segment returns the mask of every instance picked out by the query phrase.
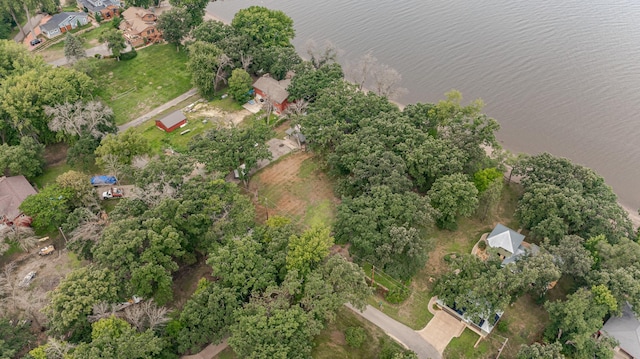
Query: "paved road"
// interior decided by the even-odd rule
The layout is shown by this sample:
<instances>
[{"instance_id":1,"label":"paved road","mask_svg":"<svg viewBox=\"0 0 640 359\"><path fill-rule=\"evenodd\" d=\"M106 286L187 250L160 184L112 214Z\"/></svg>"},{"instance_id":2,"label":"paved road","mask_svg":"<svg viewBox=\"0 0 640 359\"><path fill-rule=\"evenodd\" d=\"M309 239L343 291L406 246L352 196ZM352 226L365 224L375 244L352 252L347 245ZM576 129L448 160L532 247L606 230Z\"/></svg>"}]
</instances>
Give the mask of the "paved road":
<instances>
[{"instance_id":1,"label":"paved road","mask_svg":"<svg viewBox=\"0 0 640 359\"><path fill-rule=\"evenodd\" d=\"M93 57L97 54L104 56L110 56L111 52L108 48L107 44L105 43L86 50L86 54L89 58ZM58 59L47 62L55 67L63 66L69 63L66 57L63 57ZM131 47L128 43L127 46L122 52L126 52L131 51Z\"/></svg>"},{"instance_id":2,"label":"paved road","mask_svg":"<svg viewBox=\"0 0 640 359\"><path fill-rule=\"evenodd\" d=\"M154 109L142 116L136 119L117 127L120 133L131 127L135 127L143 123L149 119L164 111L197 94L197 89L194 88L162 105Z\"/></svg>"},{"instance_id":3,"label":"paved road","mask_svg":"<svg viewBox=\"0 0 640 359\"><path fill-rule=\"evenodd\" d=\"M419 359L442 359L441 355L432 345L427 342L414 330L394 320L372 306L368 305L363 313L348 304L346 305L357 314L379 327L388 334L405 346L416 353Z\"/></svg>"}]
</instances>

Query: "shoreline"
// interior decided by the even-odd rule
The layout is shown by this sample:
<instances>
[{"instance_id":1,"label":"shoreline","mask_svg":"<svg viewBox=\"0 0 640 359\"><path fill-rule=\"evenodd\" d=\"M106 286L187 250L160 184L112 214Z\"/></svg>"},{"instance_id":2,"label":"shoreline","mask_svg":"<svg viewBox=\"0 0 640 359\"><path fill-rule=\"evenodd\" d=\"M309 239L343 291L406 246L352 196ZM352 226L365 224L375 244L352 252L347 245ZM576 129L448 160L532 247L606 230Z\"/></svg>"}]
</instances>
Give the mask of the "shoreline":
<instances>
[{"instance_id":1,"label":"shoreline","mask_svg":"<svg viewBox=\"0 0 640 359\"><path fill-rule=\"evenodd\" d=\"M637 210L635 210L628 206L622 203L619 197L617 199L617 204L627 212L635 230L640 226L640 215ZM209 20L213 20L221 22L230 26L230 22L226 21L219 17L215 14L205 9L205 13L204 18L205 21ZM390 102L398 106L400 109L402 111L406 105L401 103L394 100L389 99Z\"/></svg>"}]
</instances>

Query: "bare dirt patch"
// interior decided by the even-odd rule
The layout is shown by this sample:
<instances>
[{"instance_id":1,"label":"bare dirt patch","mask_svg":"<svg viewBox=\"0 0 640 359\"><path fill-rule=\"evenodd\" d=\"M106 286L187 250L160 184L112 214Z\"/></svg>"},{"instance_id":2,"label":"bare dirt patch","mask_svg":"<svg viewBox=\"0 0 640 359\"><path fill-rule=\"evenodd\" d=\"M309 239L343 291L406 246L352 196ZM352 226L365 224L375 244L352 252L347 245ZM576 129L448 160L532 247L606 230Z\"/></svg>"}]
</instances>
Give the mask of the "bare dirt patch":
<instances>
[{"instance_id":1,"label":"bare dirt patch","mask_svg":"<svg viewBox=\"0 0 640 359\"><path fill-rule=\"evenodd\" d=\"M189 118L203 118L220 123L221 125L230 126L236 126L240 124L247 115L251 115L249 111L245 110L234 112L227 112L209 104L205 103L197 103L188 115Z\"/></svg>"},{"instance_id":2,"label":"bare dirt patch","mask_svg":"<svg viewBox=\"0 0 640 359\"><path fill-rule=\"evenodd\" d=\"M258 221L264 221L268 216L277 215L284 216L305 223L315 222L312 217L318 217L321 222L332 218L326 218L329 212L335 212L335 206L339 203L339 199L335 197L332 184L324 173L316 168L318 164L314 162L313 154L306 152L297 152L281 159L258 172L251 181L249 187L249 192L257 209Z\"/></svg>"},{"instance_id":3,"label":"bare dirt patch","mask_svg":"<svg viewBox=\"0 0 640 359\"><path fill-rule=\"evenodd\" d=\"M66 160L68 148L67 144L61 142L56 144L48 145L45 150L44 156L45 162L47 166L54 166L62 163Z\"/></svg>"}]
</instances>

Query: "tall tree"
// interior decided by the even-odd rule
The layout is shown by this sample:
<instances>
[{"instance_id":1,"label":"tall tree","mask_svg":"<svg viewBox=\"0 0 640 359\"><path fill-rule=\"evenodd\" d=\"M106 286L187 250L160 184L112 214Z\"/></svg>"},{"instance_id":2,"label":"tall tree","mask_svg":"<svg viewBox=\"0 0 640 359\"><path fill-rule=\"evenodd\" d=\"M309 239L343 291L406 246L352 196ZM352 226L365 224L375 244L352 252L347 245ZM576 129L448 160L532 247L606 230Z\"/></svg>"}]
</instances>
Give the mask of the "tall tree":
<instances>
[{"instance_id":1,"label":"tall tree","mask_svg":"<svg viewBox=\"0 0 640 359\"><path fill-rule=\"evenodd\" d=\"M241 69L234 69L228 82L229 86L229 93L237 102L242 104L248 101L252 96L248 93L252 90L252 80L249 74L245 70Z\"/></svg>"},{"instance_id":2,"label":"tall tree","mask_svg":"<svg viewBox=\"0 0 640 359\"><path fill-rule=\"evenodd\" d=\"M87 135L99 140L108 133L117 132L113 115L113 111L110 107L99 101L91 101L87 102L77 101L74 103L70 103L66 102L52 106L44 106L45 114L51 117L51 120L48 124L49 129L62 135L67 137L67 141L73 143L76 138Z\"/></svg>"},{"instance_id":3,"label":"tall tree","mask_svg":"<svg viewBox=\"0 0 640 359\"><path fill-rule=\"evenodd\" d=\"M222 53L215 45L199 41L197 41L188 47L189 57L187 67L192 74L192 84L197 87L201 94L209 97L215 93L216 83L216 75L219 64L218 59Z\"/></svg>"},{"instance_id":4,"label":"tall tree","mask_svg":"<svg viewBox=\"0 0 640 359\"><path fill-rule=\"evenodd\" d=\"M329 228L317 226L306 231L300 236L293 235L289 240L288 249L286 260L288 270L295 270L303 277L313 270L329 253L330 248L333 244L333 237L331 237Z\"/></svg>"},{"instance_id":5,"label":"tall tree","mask_svg":"<svg viewBox=\"0 0 640 359\"><path fill-rule=\"evenodd\" d=\"M157 25L166 41L176 46L176 50L179 51L180 45L184 37L189 31L189 15L185 9L181 8L174 8L165 12L164 12L159 16Z\"/></svg>"},{"instance_id":6,"label":"tall tree","mask_svg":"<svg viewBox=\"0 0 640 359\"><path fill-rule=\"evenodd\" d=\"M115 29L109 29L101 34L99 39L101 43L106 43L112 54L119 62L121 53L126 48L126 44L123 36L122 36L121 32Z\"/></svg>"},{"instance_id":7,"label":"tall tree","mask_svg":"<svg viewBox=\"0 0 640 359\"><path fill-rule=\"evenodd\" d=\"M83 46L81 39L75 36L71 32L67 32L65 39L64 50L64 54L68 61L74 62L86 57L86 52Z\"/></svg>"},{"instance_id":8,"label":"tall tree","mask_svg":"<svg viewBox=\"0 0 640 359\"><path fill-rule=\"evenodd\" d=\"M205 14L205 8L209 2L208 0L169 0L170 4L176 7L180 7L184 9L188 15L186 23L187 27L187 31L197 26L203 22L203 18Z\"/></svg>"},{"instance_id":9,"label":"tall tree","mask_svg":"<svg viewBox=\"0 0 640 359\"><path fill-rule=\"evenodd\" d=\"M109 134L102 139L100 146L96 149L95 153L97 157L95 162L99 165L103 165L106 163L105 159L109 156L115 156L118 162L124 165L130 165L134 157L150 153L150 147L147 139L131 128L126 131L116 134Z\"/></svg>"},{"instance_id":10,"label":"tall tree","mask_svg":"<svg viewBox=\"0 0 640 359\"><path fill-rule=\"evenodd\" d=\"M455 229L457 226L457 219L459 216L466 217L470 216L476 210L478 202L477 196L478 191L472 182L471 182L461 173L441 177L435 181L428 193L433 207L437 210L436 223L440 228L449 229Z\"/></svg>"},{"instance_id":11,"label":"tall tree","mask_svg":"<svg viewBox=\"0 0 640 359\"><path fill-rule=\"evenodd\" d=\"M45 146L39 143L31 137L24 136L20 140L20 144L15 146L9 146L6 144L0 145L0 170L3 175L15 176L16 175L23 175L28 178L34 178L43 172L45 162L43 158Z\"/></svg>"},{"instance_id":12,"label":"tall tree","mask_svg":"<svg viewBox=\"0 0 640 359\"><path fill-rule=\"evenodd\" d=\"M54 230L65 222L67 216L77 204L72 202L74 195L73 191L67 188L62 188L56 184L45 186L39 193L28 196L20 205L20 209L26 214L33 218L32 226L37 230L49 231Z\"/></svg>"},{"instance_id":13,"label":"tall tree","mask_svg":"<svg viewBox=\"0 0 640 359\"><path fill-rule=\"evenodd\" d=\"M254 45L263 47L284 46L291 46L290 41L294 38L295 34L293 26L293 20L287 16L284 12L277 10L271 10L267 8L258 6L253 6L238 11L232 21L232 26L238 33L243 34L250 38Z\"/></svg>"}]
</instances>

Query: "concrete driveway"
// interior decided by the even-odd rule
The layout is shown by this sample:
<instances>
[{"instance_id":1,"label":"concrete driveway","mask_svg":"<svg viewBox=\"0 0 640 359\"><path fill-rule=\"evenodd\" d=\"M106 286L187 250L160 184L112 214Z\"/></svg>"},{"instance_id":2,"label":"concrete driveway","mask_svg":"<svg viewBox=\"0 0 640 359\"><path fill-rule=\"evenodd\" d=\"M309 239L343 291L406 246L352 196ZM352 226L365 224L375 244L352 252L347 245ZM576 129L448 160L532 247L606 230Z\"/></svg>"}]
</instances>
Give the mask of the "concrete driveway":
<instances>
[{"instance_id":1,"label":"concrete driveway","mask_svg":"<svg viewBox=\"0 0 640 359\"><path fill-rule=\"evenodd\" d=\"M417 333L434 347L441 355L453 337L459 337L465 329L465 324L443 310L437 310L432 318L429 322L426 327Z\"/></svg>"}]
</instances>

